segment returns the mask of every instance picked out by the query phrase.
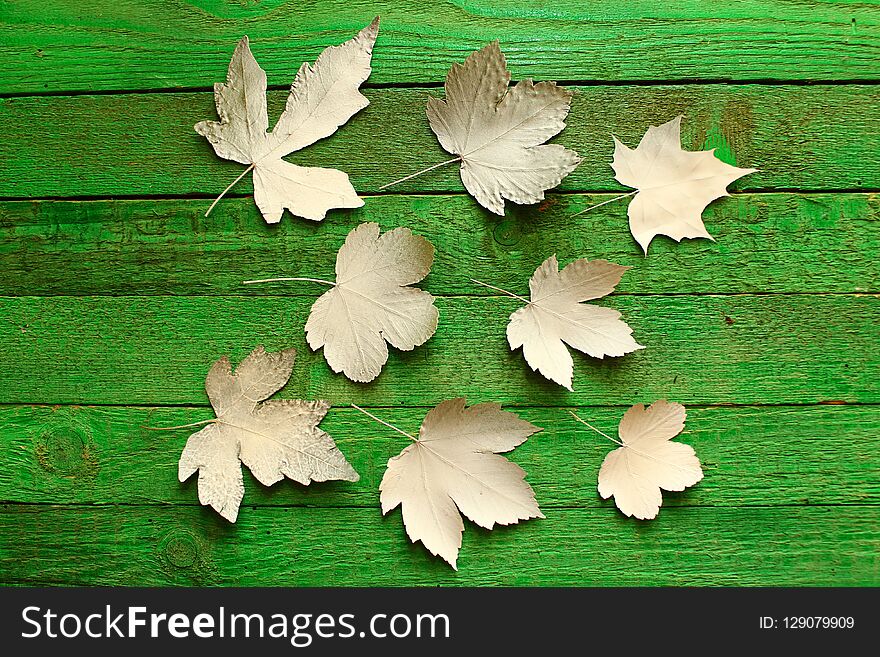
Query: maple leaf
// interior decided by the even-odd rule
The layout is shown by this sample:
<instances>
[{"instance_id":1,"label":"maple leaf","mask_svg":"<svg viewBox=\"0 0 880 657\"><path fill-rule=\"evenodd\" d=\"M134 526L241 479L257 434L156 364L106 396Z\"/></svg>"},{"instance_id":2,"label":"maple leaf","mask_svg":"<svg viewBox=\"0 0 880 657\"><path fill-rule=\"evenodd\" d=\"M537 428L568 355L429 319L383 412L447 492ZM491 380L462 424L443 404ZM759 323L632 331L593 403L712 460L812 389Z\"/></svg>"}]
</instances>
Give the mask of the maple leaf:
<instances>
[{"instance_id":1,"label":"maple leaf","mask_svg":"<svg viewBox=\"0 0 880 657\"><path fill-rule=\"evenodd\" d=\"M312 65L305 63L301 66L292 85L284 110L272 131L268 132L266 89L266 75L253 57L246 35L238 44L230 61L226 84L215 84L215 101L220 121L203 121L195 124L195 130L210 141L217 155L250 166L222 193L220 198L249 171L253 170L255 201L267 223L279 223L285 208L295 215L320 222L331 208L355 208L363 205L345 173L335 169L297 166L281 158L332 134L353 115L370 103L357 89L370 75L372 50L378 33L379 21L378 17L354 38L340 45L326 48Z\"/></svg>"},{"instance_id":2,"label":"maple leaf","mask_svg":"<svg viewBox=\"0 0 880 657\"><path fill-rule=\"evenodd\" d=\"M378 376L388 356L386 342L398 349L409 351L427 341L436 331L439 314L433 304L434 298L427 292L408 286L421 280L429 273L433 260L434 247L425 239L415 235L407 228L397 228L380 235L378 223L364 223L352 230L336 256L336 282L324 281L334 286L314 302L305 328L309 345L314 351L323 348L326 361L335 372L342 372L352 381L369 382Z\"/></svg>"},{"instance_id":3,"label":"maple leaf","mask_svg":"<svg viewBox=\"0 0 880 657\"><path fill-rule=\"evenodd\" d=\"M512 314L507 329L507 336L511 351L521 347L529 367L572 391L573 360L565 344L593 357L620 356L642 348L631 336L632 329L620 319L621 314L613 309L579 303L599 298L611 293L628 267L618 265L602 260L579 259L569 264L560 272L555 254L537 268L529 282L531 300L511 295L527 303L526 307L519 309Z\"/></svg>"},{"instance_id":4,"label":"maple leaf","mask_svg":"<svg viewBox=\"0 0 880 657\"><path fill-rule=\"evenodd\" d=\"M656 235L666 235L676 240L701 237L713 239L704 226L701 216L704 209L712 201L723 196L729 196L726 186L742 176L758 171L752 168L740 168L724 163L714 155L715 149L695 152L685 151L680 146L680 124L682 116L678 117L658 127L650 126L636 149L630 149L614 137L615 149L612 165L617 181L638 191L628 206L629 226L634 237L646 254L650 243Z\"/></svg>"},{"instance_id":5,"label":"maple leaf","mask_svg":"<svg viewBox=\"0 0 880 657\"><path fill-rule=\"evenodd\" d=\"M382 513L386 514L400 505L407 534L413 543L420 541L433 554L441 557L455 569L463 530L462 514L483 528L492 529L496 524L507 525L533 518L543 518L531 488L524 480L526 474L523 469L499 454L512 450L541 429L492 403L476 404L467 409L464 397L442 402L427 414L416 438L369 414L373 418L411 438L414 442L389 461L380 486Z\"/></svg>"},{"instance_id":6,"label":"maple leaf","mask_svg":"<svg viewBox=\"0 0 880 657\"><path fill-rule=\"evenodd\" d=\"M342 480L357 481L359 477L327 433L317 427L329 408L327 401L266 400L285 385L291 374L295 357L294 348L268 354L260 345L243 360L232 374L229 358L225 356L214 363L206 377L205 388L217 418L209 425L190 436L179 460L179 479L181 483L199 471L198 489L201 504L211 506L228 521L235 522L244 491L240 462L245 464L262 484L270 486L286 476L306 486L312 481Z\"/></svg>"},{"instance_id":7,"label":"maple leaf","mask_svg":"<svg viewBox=\"0 0 880 657\"><path fill-rule=\"evenodd\" d=\"M509 90L510 74L497 40L471 55L461 64L453 64L445 82L445 100L430 98L427 107L428 119L443 148L459 157L452 161L461 161L460 173L463 184L479 203L496 214L504 215L504 198L521 204L536 203L544 199L544 191L559 184L581 161L577 153L560 145L539 145L564 129L572 93L551 82L535 83L529 79L521 81Z\"/></svg>"},{"instance_id":8,"label":"maple leaf","mask_svg":"<svg viewBox=\"0 0 880 657\"><path fill-rule=\"evenodd\" d=\"M623 415L618 430L621 447L610 452L604 460L598 475L598 491L605 500L613 495L617 507L626 515L642 519L654 519L662 504L661 490L680 491L699 482L703 476L700 462L691 446L670 441L683 430L686 416L685 406L659 399L646 410L643 404L634 405Z\"/></svg>"}]
</instances>

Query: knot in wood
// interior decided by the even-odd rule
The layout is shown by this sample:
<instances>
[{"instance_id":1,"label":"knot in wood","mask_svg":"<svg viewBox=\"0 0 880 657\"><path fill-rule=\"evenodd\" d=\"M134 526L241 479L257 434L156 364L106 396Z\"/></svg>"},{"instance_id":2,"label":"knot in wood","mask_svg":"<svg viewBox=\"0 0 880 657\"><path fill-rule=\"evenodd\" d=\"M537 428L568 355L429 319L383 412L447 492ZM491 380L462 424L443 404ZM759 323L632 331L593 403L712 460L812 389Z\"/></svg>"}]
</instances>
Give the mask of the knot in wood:
<instances>
[{"instance_id":1,"label":"knot in wood","mask_svg":"<svg viewBox=\"0 0 880 657\"><path fill-rule=\"evenodd\" d=\"M40 467L48 472L67 477L93 476L97 473L98 465L94 447L88 427L70 418L61 418L39 428L35 442L35 454Z\"/></svg>"},{"instance_id":2,"label":"knot in wood","mask_svg":"<svg viewBox=\"0 0 880 657\"><path fill-rule=\"evenodd\" d=\"M160 547L161 554L169 565L178 569L190 569L199 565L201 548L198 539L188 532L181 530L170 532L163 540Z\"/></svg>"},{"instance_id":3,"label":"knot in wood","mask_svg":"<svg viewBox=\"0 0 880 657\"><path fill-rule=\"evenodd\" d=\"M514 246L519 242L522 236L522 232L519 225L519 222L510 220L503 220L497 225L493 231L494 240L499 244L505 246Z\"/></svg>"}]
</instances>

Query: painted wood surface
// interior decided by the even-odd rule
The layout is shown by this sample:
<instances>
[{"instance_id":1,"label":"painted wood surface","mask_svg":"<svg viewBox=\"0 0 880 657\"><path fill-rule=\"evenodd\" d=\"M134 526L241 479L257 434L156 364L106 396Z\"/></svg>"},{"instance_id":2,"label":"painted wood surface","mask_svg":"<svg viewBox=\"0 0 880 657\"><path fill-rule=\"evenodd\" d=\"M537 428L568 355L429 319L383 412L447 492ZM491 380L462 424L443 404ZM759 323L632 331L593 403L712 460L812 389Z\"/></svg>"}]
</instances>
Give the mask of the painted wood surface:
<instances>
[{"instance_id":1,"label":"painted wood surface","mask_svg":"<svg viewBox=\"0 0 880 657\"><path fill-rule=\"evenodd\" d=\"M773 504L782 506L880 504L880 482L868 466L876 459L875 445L862 439L865 427L880 424L879 406L816 405L792 406L690 407L683 439L699 452L708 476L689 493L669 495L663 506L754 507L768 505L768 489L774 490ZM13 503L155 505L197 505L195 479L183 484L177 483L177 456L190 433L198 429L156 430L211 418L209 407L146 407L12 406L0 408L0 426L8 442L0 463L0 499ZM566 408L524 407L515 410L522 417L544 429L509 456L526 470L543 508L603 508L611 514L612 505L596 496L596 474L605 454L616 446L576 422ZM243 516L251 513L250 505L287 507L291 517L299 512L292 507L362 507L378 513L378 488L387 460L406 447L406 440L346 405L332 408L320 426L332 435L362 477L358 483L340 482L302 486L289 481L267 489L247 474ZM428 409L397 406L371 409L373 413L403 429L415 433ZM604 432L613 434L626 407L570 407ZM760 436L763 441L742 441L742 434Z\"/></svg>"},{"instance_id":2,"label":"painted wood surface","mask_svg":"<svg viewBox=\"0 0 880 657\"><path fill-rule=\"evenodd\" d=\"M234 525L192 506L110 506L6 505L0 508L0 562L8 583L59 585L81 582L104 585L226 585L324 586L549 585L588 583L596 586L699 585L858 585L877 581L876 506L774 506L751 509L696 507L668 509L649 525L626 520L611 509L558 509L549 518L489 532L467 525L457 573L419 546L409 545L398 514L383 518L378 509L303 508L295 510L258 507Z\"/></svg>"},{"instance_id":3,"label":"painted wood surface","mask_svg":"<svg viewBox=\"0 0 880 657\"><path fill-rule=\"evenodd\" d=\"M326 0L303 2L272 0L257 3L225 0L162 0L145 4L136 0L17 0L0 8L4 26L0 33L0 92L32 93L66 91L209 87L225 67L235 42L246 33L272 84L285 85L302 60L313 60L324 47L346 40L378 14L383 18L371 82L382 84L441 82L449 66L490 40L501 39L516 78L530 76L562 80L643 81L688 79L717 80L878 80L880 9L875 3L840 0L741 0L725 3L686 0L667 5L651 1L582 0L451 0Z\"/></svg>"},{"instance_id":4,"label":"painted wood surface","mask_svg":"<svg viewBox=\"0 0 880 657\"><path fill-rule=\"evenodd\" d=\"M436 295L476 295L497 294L469 281L472 277L521 294L527 292L527 279L542 260L555 253L563 264L581 257L602 258L631 267L617 287L617 294L880 293L880 241L874 239L880 222L880 198L875 194L743 193L709 206L703 220L717 240L684 240L681 244L661 236L652 242L648 259L626 229L626 201L612 203L576 218L573 214L613 196L554 194L536 208L511 207L504 218L477 209L477 204L466 195L392 195L369 197L361 210L333 213L332 219L316 225L287 218L275 227L264 224L252 198L226 199L205 219L206 200L48 201L0 202L0 268L9 275L0 278L0 295L136 295L315 296L320 288L298 284L242 285L244 280L281 275L332 277L335 254L348 232L363 221L375 221L385 230L405 223L435 245L435 265L421 286Z\"/></svg>"},{"instance_id":5,"label":"painted wood surface","mask_svg":"<svg viewBox=\"0 0 880 657\"><path fill-rule=\"evenodd\" d=\"M880 191L880 88L873 85L712 85L606 86L572 86L575 93L566 129L552 141L574 149L585 160L558 188L565 191L604 191L625 189L615 181L610 164L613 154L612 134L634 148L647 127L684 113L682 147L693 150L716 148L719 156L734 165L761 169L733 184L731 190ZM219 159L205 139L194 133L193 124L216 116L211 92L190 93L126 94L0 98L0 120L8 135L0 144L0 158L9 169L0 182L0 197L61 197L197 195L213 199L244 170L242 165ZM298 165L344 168L359 193L374 193L383 185L425 167L450 159L431 131L424 114L428 97L442 95L441 88L393 88L366 90L371 104L333 135L288 157ZM463 190L456 167L450 165L388 190L395 192L459 192ZM288 93L281 91L269 94L271 123L279 116ZM249 176L233 189L237 194L248 194L252 189ZM225 80L225 69L218 69L217 81Z\"/></svg>"},{"instance_id":6,"label":"painted wood surface","mask_svg":"<svg viewBox=\"0 0 880 657\"><path fill-rule=\"evenodd\" d=\"M0 297L0 350L16 367L7 369L2 400L8 403L109 404L187 404L205 402L203 382L209 364L226 353L236 363L260 343L272 350L297 347L298 359L288 387L292 395L327 399L335 404L432 406L446 398L464 396L515 405L625 404L668 396L682 403L759 403L880 402L880 355L876 349L880 307L876 295L747 295L703 296L615 296L602 304L619 310L645 348L622 358L593 359L575 352L574 393L533 374L519 351L511 353L505 335L508 316L523 304L507 297L440 297L436 302L442 320L436 334L422 347L409 352L392 350L381 376L369 384L358 384L331 372L321 353L308 350L303 329L312 301L309 297Z\"/></svg>"},{"instance_id":7,"label":"painted wood surface","mask_svg":"<svg viewBox=\"0 0 880 657\"><path fill-rule=\"evenodd\" d=\"M19 0L0 7L0 357L0 583L63 585L748 585L880 586L880 211L880 3L807 0L674 3L486 0L365 2L58 0ZM262 223L244 179L208 218L203 211L242 168L217 158L191 125L215 116L210 85L223 79L233 44L245 32L270 79L270 118L277 116L299 62L352 35L376 14L383 16L365 108L335 135L290 157L298 164L344 168L367 203L360 211L332 211L321 225L286 216L278 227ZM406 539L398 511L382 518L377 491L387 460L405 446L396 435L348 407L352 401L412 432L435 403L462 394L472 402L498 401L545 429L509 455L526 470L547 518L487 532L467 522L458 573ZM256 345L298 348L297 365L280 398L327 398L333 407L323 423L361 474L360 482L262 487L246 472L244 505L235 526L198 504L195 481L177 482L176 460L189 432L153 430L211 418L203 381L209 365L224 353L238 361ZM499 37L515 78L557 80L576 90L567 128L554 140L579 151L585 162L538 206L509 206L504 218L484 212L464 193L455 167L443 168L377 195L380 185L446 158L423 116L428 96L440 96L448 65ZM436 296L442 319L436 336L412 353L394 351L377 381L358 386L335 374L305 343L302 325L322 286L307 284L242 285L243 280L278 275L332 277L335 253L348 231L363 221L410 227L436 245L435 267L420 286ZM605 258L631 267L614 295L597 303L619 309L647 349L619 359L596 360L575 353L575 393L537 377L504 340L507 317L520 303L470 283L473 277L523 295L533 269L555 252L563 263L580 257ZM574 218L575 212L621 193L610 166L613 134L634 145L645 129L682 113L684 148L713 148L724 161L761 169L732 186L733 196L713 203L703 216L716 241L656 239L645 258L627 231L625 199ZM684 441L695 446L707 475L695 488L668 496L656 522L628 520L595 492L597 468L612 445L573 420L571 409L611 434L628 405L663 398L689 405Z\"/></svg>"}]
</instances>

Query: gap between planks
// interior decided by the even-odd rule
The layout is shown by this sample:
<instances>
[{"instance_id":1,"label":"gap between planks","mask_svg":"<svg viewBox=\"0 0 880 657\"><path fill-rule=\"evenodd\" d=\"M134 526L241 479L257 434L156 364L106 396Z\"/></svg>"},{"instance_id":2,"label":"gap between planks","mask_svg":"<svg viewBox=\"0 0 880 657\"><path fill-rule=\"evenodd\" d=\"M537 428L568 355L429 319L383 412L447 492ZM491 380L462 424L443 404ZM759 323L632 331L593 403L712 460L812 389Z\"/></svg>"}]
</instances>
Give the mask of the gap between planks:
<instances>
[{"instance_id":1,"label":"gap between planks","mask_svg":"<svg viewBox=\"0 0 880 657\"><path fill-rule=\"evenodd\" d=\"M136 502L74 502L68 503L46 502L29 502L0 500L3 512L13 507L36 509L47 507L59 509L80 508L106 509L120 507L147 509L158 507L209 508L197 502L168 501ZM826 503L740 504L700 504L686 503L664 504L661 510L666 511L676 509L738 509L825 508L833 509L842 508L880 508L880 503ZM336 510L340 509L359 510L371 510L379 508L380 504L340 504L332 505L283 503L279 504L251 503L242 501L241 507L256 510L281 510L306 508L320 510ZM616 509L613 500L601 500L597 499L595 504L570 505L547 503L541 503L541 509L550 509L572 511L587 509ZM188 481L180 483L183 487L190 485ZM286 483L296 483L285 478Z\"/></svg>"},{"instance_id":2,"label":"gap between planks","mask_svg":"<svg viewBox=\"0 0 880 657\"><path fill-rule=\"evenodd\" d=\"M0 203L108 202L143 201L214 201L216 194L185 194L125 195L82 195L60 196L0 196ZM825 189L807 189L784 187L753 188L746 191L730 193L727 198L769 195L867 195L880 193L880 187L837 188ZM358 195L363 199L389 197L426 197L449 196L469 197L468 193L461 189L442 190L377 192L372 191ZM564 197L619 194L627 189L623 186L613 188L557 191L549 190L548 197ZM241 200L253 198L253 193L227 193L223 199ZM284 217L298 221L302 220L287 213ZM517 205L521 208L529 208L529 205ZM332 212L343 211L334 208Z\"/></svg>"},{"instance_id":3,"label":"gap between planks","mask_svg":"<svg viewBox=\"0 0 880 657\"><path fill-rule=\"evenodd\" d=\"M276 298L282 299L297 298L317 298L321 294L312 294L290 290L290 292L272 292L248 294L238 294L228 293L211 295L199 294L76 294L0 295L0 300L47 299L125 299L149 298L153 300L161 298L176 299L212 299L223 298L227 299ZM612 299L616 297L641 298L683 298L690 297L707 298L711 297L728 298L750 297L761 298L786 297L880 297L880 290L860 290L847 292L833 291L783 292L683 292L649 293L615 291L602 299ZM435 293L425 289L436 299L511 299L508 295L491 293L487 294L461 294ZM276 285L281 283L268 283L265 285Z\"/></svg>"},{"instance_id":4,"label":"gap between planks","mask_svg":"<svg viewBox=\"0 0 880 657\"><path fill-rule=\"evenodd\" d=\"M0 402L0 409L29 408L67 408L126 409L139 410L162 409L198 410L211 407L209 401L203 404L181 403L131 404L115 403L30 403ZM871 408L880 406L880 402L851 402L831 400L827 401L797 403L789 402L755 404L723 403L707 404L709 403L687 404L686 408L706 410L721 409L784 409L789 408L798 410L812 408L839 407L857 408L862 407ZM523 410L536 409L629 409L633 404L604 404L594 405L572 404L503 404L503 408L514 408ZM382 410L407 409L419 409L430 410L437 405L417 405L397 404L389 405L363 404L361 408ZM334 409L355 412L346 403L330 407Z\"/></svg>"},{"instance_id":5,"label":"gap between planks","mask_svg":"<svg viewBox=\"0 0 880 657\"><path fill-rule=\"evenodd\" d=\"M813 78L809 79L766 78L756 79L718 78L691 78L683 77L666 79L637 79L627 80L605 79L565 79L553 80L559 86L577 86L590 87L599 86L620 87L683 86L737 85L768 86L811 86L815 85L838 86L861 85L880 85L880 79L868 78L836 79ZM72 90L20 92L10 92L0 93L0 99L9 99L39 97L62 97L132 95L186 93L213 93L213 88L209 86L182 86L178 87L161 87L141 89ZM420 89L443 90L446 81L432 81L430 82L409 82L363 83L359 89L407 89L416 90ZM290 85L267 85L267 92L278 91L290 91ZM520 80L512 79L509 84L514 85Z\"/></svg>"}]
</instances>

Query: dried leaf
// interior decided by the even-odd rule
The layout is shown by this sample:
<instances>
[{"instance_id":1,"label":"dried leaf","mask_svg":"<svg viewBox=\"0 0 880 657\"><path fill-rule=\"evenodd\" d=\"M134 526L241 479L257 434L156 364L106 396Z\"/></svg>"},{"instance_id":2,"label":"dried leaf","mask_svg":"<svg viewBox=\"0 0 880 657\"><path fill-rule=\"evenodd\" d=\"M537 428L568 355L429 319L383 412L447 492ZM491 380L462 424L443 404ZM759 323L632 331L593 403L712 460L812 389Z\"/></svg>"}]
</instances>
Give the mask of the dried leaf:
<instances>
[{"instance_id":1,"label":"dried leaf","mask_svg":"<svg viewBox=\"0 0 880 657\"><path fill-rule=\"evenodd\" d=\"M701 213L711 201L728 194L726 185L758 169L734 167L723 162L714 155L714 150L693 152L681 150L680 141L680 116L658 127L650 126L635 150L629 148L614 137L615 151L612 165L618 182L638 190L628 207L629 226L634 237L646 253L650 243L656 235L666 235L680 242L684 238L711 237L702 222Z\"/></svg>"},{"instance_id":2,"label":"dried leaf","mask_svg":"<svg viewBox=\"0 0 880 657\"><path fill-rule=\"evenodd\" d=\"M179 481L184 481L199 471L199 499L202 504L211 506L227 520L235 522L244 491L240 462L245 464L262 484L270 486L286 476L306 486L312 481L342 480L357 481L359 477L327 433L317 427L329 408L327 401L266 400L285 385L291 374L295 357L294 348L268 354L261 345L241 362L233 375L229 359L225 356L214 363L206 378L205 388L216 415L216 421L190 436L179 460Z\"/></svg>"},{"instance_id":3,"label":"dried leaf","mask_svg":"<svg viewBox=\"0 0 880 657\"><path fill-rule=\"evenodd\" d=\"M326 48L312 65L302 64L291 87L285 108L272 132L268 132L266 89L266 75L252 55L247 36L241 39L230 62L226 84L215 84L215 100L220 121L203 121L195 125L195 130L209 140L218 156L248 165L254 172L254 198L267 223L279 223L285 208L298 216L317 221L322 220L330 208L360 208L364 203L357 195L345 173L334 169L301 167L285 161L281 158L332 134L354 114L368 105L368 100L357 90L371 72L371 57L379 26L378 17L354 38L340 45Z\"/></svg>"},{"instance_id":4,"label":"dried leaf","mask_svg":"<svg viewBox=\"0 0 880 657\"><path fill-rule=\"evenodd\" d=\"M535 203L544 199L544 191L559 184L581 162L578 154L560 145L539 145L564 129L572 93L551 82L535 83L529 79L521 81L509 90L510 74L497 41L470 55L462 64L453 64L445 82L445 101L433 97L428 101L427 114L432 128L444 149L461 157L460 173L463 184L479 203L496 214L504 215L504 198L521 204Z\"/></svg>"},{"instance_id":5,"label":"dried leaf","mask_svg":"<svg viewBox=\"0 0 880 657\"><path fill-rule=\"evenodd\" d=\"M335 373L341 371L352 381L367 382L377 378L388 356L386 342L398 349L409 351L427 341L435 333L439 314L433 304L434 298L427 292L408 286L421 280L429 273L433 260L434 247L425 239L415 235L407 228L396 228L380 236L378 223L365 223L352 230L338 253L336 263L336 285L315 301L305 327L309 346L315 351L323 347L326 360Z\"/></svg>"},{"instance_id":6,"label":"dried leaf","mask_svg":"<svg viewBox=\"0 0 880 657\"><path fill-rule=\"evenodd\" d=\"M683 430L686 416L685 408L680 404L659 400L646 409L641 403L631 407L622 418L618 432L622 446L606 455L598 476L598 491L603 498L614 496L615 504L625 515L643 519L655 519L662 503L661 489L669 491L680 491L699 482L703 476L700 462L691 446L670 441Z\"/></svg>"},{"instance_id":7,"label":"dried leaf","mask_svg":"<svg viewBox=\"0 0 880 657\"><path fill-rule=\"evenodd\" d=\"M613 309L579 303L599 298L611 293L628 267L618 265L602 260L579 259L571 263L560 272L555 254L547 259L534 273L529 282L531 299L527 306L514 312L507 327L507 339L512 350L522 347L527 363L547 378L572 391L573 360L565 344L593 357L620 356L642 348L631 336L632 329L620 319L621 314Z\"/></svg>"},{"instance_id":8,"label":"dried leaf","mask_svg":"<svg viewBox=\"0 0 880 657\"><path fill-rule=\"evenodd\" d=\"M432 554L440 556L455 568L464 528L460 513L481 527L492 529L495 524L507 525L531 518L543 518L531 488L524 480L526 473L517 465L498 455L513 449L541 429L500 408L500 404L484 403L467 408L464 397L443 402L429 412L422 423L418 439L390 460L380 486L382 511L386 514L400 505L407 533L412 542L421 541Z\"/></svg>"}]
</instances>

